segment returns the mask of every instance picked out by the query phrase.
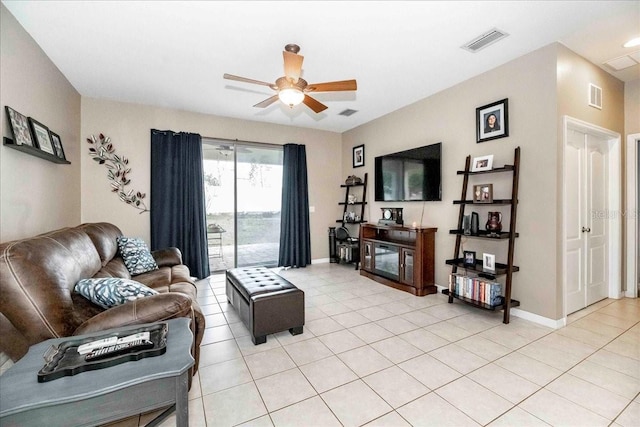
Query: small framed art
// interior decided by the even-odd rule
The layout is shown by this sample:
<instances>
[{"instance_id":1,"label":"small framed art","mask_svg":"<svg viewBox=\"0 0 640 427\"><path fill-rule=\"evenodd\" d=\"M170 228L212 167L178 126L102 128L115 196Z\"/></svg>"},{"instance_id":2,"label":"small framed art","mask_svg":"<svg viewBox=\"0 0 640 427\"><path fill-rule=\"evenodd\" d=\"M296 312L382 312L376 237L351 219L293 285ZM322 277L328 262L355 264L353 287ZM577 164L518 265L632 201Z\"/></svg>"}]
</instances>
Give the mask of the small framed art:
<instances>
[{"instance_id":1,"label":"small framed art","mask_svg":"<svg viewBox=\"0 0 640 427\"><path fill-rule=\"evenodd\" d=\"M490 272L495 272L495 254L483 253L483 271Z\"/></svg>"},{"instance_id":2,"label":"small framed art","mask_svg":"<svg viewBox=\"0 0 640 427\"><path fill-rule=\"evenodd\" d=\"M473 172L486 171L491 170L493 165L493 155L484 156L473 158L472 167L471 171Z\"/></svg>"},{"instance_id":3,"label":"small framed art","mask_svg":"<svg viewBox=\"0 0 640 427\"><path fill-rule=\"evenodd\" d=\"M360 145L353 148L353 168L359 167L363 167L365 164L364 155L365 157L365 152L364 145Z\"/></svg>"},{"instance_id":4,"label":"small framed art","mask_svg":"<svg viewBox=\"0 0 640 427\"><path fill-rule=\"evenodd\" d=\"M465 267L475 267L476 261L476 252L472 251L463 251L464 257L463 262Z\"/></svg>"},{"instance_id":5,"label":"small framed art","mask_svg":"<svg viewBox=\"0 0 640 427\"><path fill-rule=\"evenodd\" d=\"M479 185L474 185L473 190L473 203L493 203L493 184L481 184Z\"/></svg>"},{"instance_id":6,"label":"small framed art","mask_svg":"<svg viewBox=\"0 0 640 427\"><path fill-rule=\"evenodd\" d=\"M60 158L64 160L66 160L60 136L57 134L51 131L49 131L51 141L55 151L55 155Z\"/></svg>"},{"instance_id":7,"label":"small framed art","mask_svg":"<svg viewBox=\"0 0 640 427\"><path fill-rule=\"evenodd\" d=\"M476 109L476 123L477 143L510 136L509 135L508 108L508 99L505 99L480 107Z\"/></svg>"},{"instance_id":8,"label":"small framed art","mask_svg":"<svg viewBox=\"0 0 640 427\"><path fill-rule=\"evenodd\" d=\"M8 116L12 135L13 135L13 143L16 145L23 145L34 146L33 138L30 129L27 117L16 111L7 105L5 108Z\"/></svg>"},{"instance_id":9,"label":"small framed art","mask_svg":"<svg viewBox=\"0 0 640 427\"><path fill-rule=\"evenodd\" d=\"M56 154L50 139L49 130L46 126L41 123L30 117L29 118L29 123L34 136L39 148L43 151L54 155Z\"/></svg>"}]
</instances>

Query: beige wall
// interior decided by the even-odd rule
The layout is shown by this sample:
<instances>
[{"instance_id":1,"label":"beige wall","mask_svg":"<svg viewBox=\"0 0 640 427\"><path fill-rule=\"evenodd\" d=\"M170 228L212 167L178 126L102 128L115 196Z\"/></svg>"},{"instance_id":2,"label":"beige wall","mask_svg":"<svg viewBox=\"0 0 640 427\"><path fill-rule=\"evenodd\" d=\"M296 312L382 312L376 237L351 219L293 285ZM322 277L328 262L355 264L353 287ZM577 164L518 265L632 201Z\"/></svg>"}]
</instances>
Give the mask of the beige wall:
<instances>
[{"instance_id":1,"label":"beige wall","mask_svg":"<svg viewBox=\"0 0 640 427\"><path fill-rule=\"evenodd\" d=\"M558 113L560 117L567 115L606 129L623 134L625 117L624 106L624 83L593 64L561 44L556 44L558 53L558 81L557 85L558 95ZM588 106L588 86L590 82L602 88L602 110ZM560 130L563 124L559 122ZM559 132L559 137L563 134Z\"/></svg>"},{"instance_id":2,"label":"beige wall","mask_svg":"<svg viewBox=\"0 0 640 427\"><path fill-rule=\"evenodd\" d=\"M87 137L101 133L110 137L116 148L116 153L126 156L130 161L132 183L128 187L149 194L150 182L150 129L154 129L193 132L208 137L261 142L275 144L296 143L306 145L307 155L310 206L315 207L315 212L310 214L311 228L311 251L313 259L328 258L327 227L335 222L335 208L337 201L332 190L340 186L340 153L341 135L336 133L233 119L169 109L87 98L82 98L82 136L84 141ZM111 193L105 167L98 164L88 155L88 143L82 146L81 158L82 168L82 222L107 221L119 225L125 234L139 236L148 241L150 232L149 213L142 213L120 201L115 193ZM148 194L146 206L150 206L150 198Z\"/></svg>"},{"instance_id":3,"label":"beige wall","mask_svg":"<svg viewBox=\"0 0 640 427\"><path fill-rule=\"evenodd\" d=\"M404 207L406 225L414 221L438 228L436 243L436 284L446 285L450 271L444 260L453 257L455 239L448 231L455 228L458 210L450 201L460 198L462 179L455 171L463 169L466 156L494 155L494 167L512 163L514 147L521 146L521 165L517 227L520 237L516 242L515 263L521 270L514 275L513 297L521 302L520 309L551 319L562 318L562 281L558 266L559 252L557 211L562 207L559 199L560 141L558 131L563 113L621 132L623 117L623 90L620 82L558 44L552 44L416 103L343 134L343 175L370 173L368 221L375 222L380 218L380 207ZM373 201L373 165L375 156L442 141L443 145L442 202L381 203ZM509 98L510 137L479 144L475 142L475 108L504 98ZM583 108L581 102L587 92L585 79L600 85L607 94L605 108L597 113L590 107ZM463 240L464 249L497 254L498 261L505 262L507 244L503 242L486 242L475 239ZM509 197L508 176L487 175L473 179L494 184L494 194ZM365 144L365 168L351 169L351 149L358 144ZM479 212L483 228L488 208L467 209ZM507 207L494 207L505 214L509 212ZM508 224L508 215L504 216L503 224Z\"/></svg>"},{"instance_id":4,"label":"beige wall","mask_svg":"<svg viewBox=\"0 0 640 427\"><path fill-rule=\"evenodd\" d=\"M80 96L67 80L4 6L0 4L0 104L1 108L0 129L3 137L12 137L4 106L9 106L26 116L31 116L61 136L66 156L72 165L60 165L2 146L0 152L0 241L12 240L67 226L77 225L80 220L80 173L79 150L80 118Z\"/></svg>"},{"instance_id":5,"label":"beige wall","mask_svg":"<svg viewBox=\"0 0 640 427\"><path fill-rule=\"evenodd\" d=\"M557 68L558 118L559 118L557 130L558 138L558 154L561 159L564 148L563 134L564 130L563 117L569 116L617 133L624 139L625 107L624 83L609 74L561 44L557 44L558 51ZM591 82L602 89L602 109L595 108L588 105L588 87ZM557 235L557 245L559 249L562 245L562 205L558 205L556 215L558 220ZM558 297L556 301L556 310L560 317L563 310L563 292L562 283L559 279L556 291ZM563 180L562 164L559 163L557 172L559 184L557 190L560 199ZM562 277L563 273L562 269L563 261L561 252L559 250L556 265L558 278ZM619 261L621 272L625 267L625 258L623 255ZM624 177L624 166L625 160L622 156L621 167L621 178ZM624 200L624 183L620 188L620 199ZM622 154L625 142L621 140Z\"/></svg>"},{"instance_id":6,"label":"beige wall","mask_svg":"<svg viewBox=\"0 0 640 427\"><path fill-rule=\"evenodd\" d=\"M625 83L625 142L627 135L640 133L640 79Z\"/></svg>"}]
</instances>

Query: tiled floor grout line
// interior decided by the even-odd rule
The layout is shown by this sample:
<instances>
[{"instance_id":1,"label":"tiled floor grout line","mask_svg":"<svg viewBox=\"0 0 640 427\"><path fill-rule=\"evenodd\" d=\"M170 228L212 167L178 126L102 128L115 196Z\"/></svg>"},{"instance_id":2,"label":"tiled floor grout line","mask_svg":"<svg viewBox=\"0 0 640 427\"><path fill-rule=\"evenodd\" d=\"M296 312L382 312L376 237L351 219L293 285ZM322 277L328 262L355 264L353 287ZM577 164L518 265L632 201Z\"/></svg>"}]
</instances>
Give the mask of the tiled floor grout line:
<instances>
[{"instance_id":1,"label":"tiled floor grout line","mask_svg":"<svg viewBox=\"0 0 640 427\"><path fill-rule=\"evenodd\" d=\"M379 416L375 419L381 418L393 412L397 413L402 418L410 424L409 420L407 420L396 410L419 399L430 393L435 392L450 383L465 377L482 387L484 386L468 376L479 369L480 369L512 354L527 346L543 339L559 331L557 330L551 330L546 333L530 341L515 349L509 348L509 352L493 360L487 360L487 363L480 366L465 374L458 372L461 376L446 383L442 384L435 388L427 387L428 392L405 403L398 408L394 408L391 402L386 401L383 397L364 380L364 377L361 377L348 366L346 367L358 377L353 380L330 389L323 391L321 394L312 383L306 374L301 370L301 366L316 362L317 360L315 360L306 364L300 365L296 361L292 359L294 363L295 367L288 369L289 370L297 369L300 372L316 393L315 395L302 400L305 401L313 398L317 396L321 398L334 416L339 419L337 415L322 397L322 393L326 393L344 385L358 381L358 380L365 384L370 390L378 396L392 408L391 411ZM595 348L595 350L580 360L575 363L570 367L561 371L560 375L552 379L542 386L536 384L539 388L533 393L522 399L520 402L514 403L510 401L511 407L503 413L500 414L489 422L492 422L499 418L531 397L543 390L555 394L553 391L546 389L547 386L564 375L568 374L574 368L588 359L594 354L603 349L617 339L638 325L639 321L625 329L617 326L607 325L623 330L615 336L602 344L595 345L581 341L570 336L559 334L563 339L568 339L575 342ZM428 352L420 349L422 354L411 357L398 363L393 362L391 367L395 367L402 369L399 365L410 360L426 355L433 351L451 344L455 344L465 339L475 336L480 336L482 333L498 327L502 324L497 324L486 329L471 333L472 334L449 342L449 338L440 337L448 341L448 343L431 349ZM383 338L370 342L365 342L364 344L336 354L330 347L331 355L326 357L336 357L340 360L339 354L358 348L365 347L369 347L385 358L384 354L380 353L370 345L394 337L400 338L411 345L411 344L400 336L406 332L400 334L389 331L392 335L391 337ZM584 314L579 317L567 322L567 326L571 325L581 319L599 311L614 303L613 299L607 303ZM414 312L420 312L429 308L440 305L444 305L443 301L438 303L429 305L425 307L416 308L412 306L412 310L398 314L392 312L389 318L396 317L401 317L406 314ZM465 316L470 313L460 313L445 319L441 319L437 322L424 326L415 325L417 328L407 332L415 331L423 329L428 331L426 327L436 324L445 323L457 317ZM209 282L208 286L210 290L216 298L216 304L225 318L227 327L236 322L229 322L229 319L220 305L221 304L217 297L217 296L222 294L216 294L214 289ZM311 305L304 308L318 308L326 317L335 321L334 317L341 314L354 313L364 309L351 309L347 312L330 315L317 306ZM284 344L279 341L277 337L273 336L270 338L278 341L278 348L282 348L290 359L291 355L285 346L296 343ZM397 298L388 302L378 303L368 307L378 307L386 304L390 304L396 302L402 302L403 298ZM240 350L241 357L244 363L248 368L249 365L246 359L249 356L260 353L261 352L253 353L246 355ZM367 317L368 322L356 326L368 324L375 324L385 329L384 326L377 324L377 322L385 319L372 320ZM618 413L616 417L612 422L613 423L624 411L628 407L634 402L638 395L630 401L623 410ZM318 338L338 331L334 331L318 335L314 335L311 339L316 338L325 346L324 342ZM204 395L202 387L202 381L199 382L200 390L200 395L201 403L204 407ZM505 347L498 342L493 341L490 337L481 336L481 338L485 339L495 344ZM576 325L575 327L586 330L607 338L607 336ZM351 327L346 327L342 324L338 322L341 327L340 331L345 330L350 332ZM237 346L238 344L237 339L243 336L237 336L231 330L233 338ZM365 377L369 376L390 368L390 366L381 370L367 374ZM296 402L277 409L278 411L287 407L295 405L301 402ZM250 369L248 369L252 379L255 386L256 379ZM269 415L270 421L275 425L271 416L271 412L267 409L267 415ZM261 392L258 388L260 396L265 407L267 407ZM334 303L341 303L351 298L340 300L334 300ZM541 361L533 358L538 362L556 369L558 369ZM405 372L412 378L419 382L419 380L409 373L403 370ZM336 283L332 283L337 286L348 282L340 282ZM511 373L525 380L525 378L514 372ZM448 402L444 397L439 396L451 405L455 406L452 402ZM322 293L318 295L326 295L330 297L332 292L324 294ZM618 317L607 313L601 313L613 317ZM521 336L529 341L529 337L521 335ZM272 375L276 375L279 373L275 373L262 378L265 378ZM529 414L539 419L535 414ZM600 387L596 384L589 382L595 386ZM475 355L483 359L485 358L481 356ZM331 284L327 285L320 285L323 286L331 286ZM307 340L295 341L298 342L302 342ZM473 419L468 413L467 415L472 419ZM461 327L454 324L452 325L454 326ZM526 412L522 407L520 409ZM472 332L471 331L464 329L468 332ZM264 350L269 352L270 349ZM223 391L222 389L215 392ZM318 359L319 360L323 360L324 358ZM623 319L625 317L619 317ZM384 291L378 292L383 293ZM367 421L372 422L373 420Z\"/></svg>"}]
</instances>

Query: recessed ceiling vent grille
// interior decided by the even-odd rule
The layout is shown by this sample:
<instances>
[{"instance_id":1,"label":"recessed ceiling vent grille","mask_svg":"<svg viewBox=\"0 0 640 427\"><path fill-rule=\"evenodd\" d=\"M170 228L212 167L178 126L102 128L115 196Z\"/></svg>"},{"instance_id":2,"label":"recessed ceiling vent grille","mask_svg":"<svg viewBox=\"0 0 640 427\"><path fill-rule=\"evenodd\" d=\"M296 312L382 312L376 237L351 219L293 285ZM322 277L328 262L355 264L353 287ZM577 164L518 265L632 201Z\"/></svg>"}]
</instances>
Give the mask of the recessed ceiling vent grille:
<instances>
[{"instance_id":1,"label":"recessed ceiling vent grille","mask_svg":"<svg viewBox=\"0 0 640 427\"><path fill-rule=\"evenodd\" d=\"M350 109L346 109L344 110L337 115L342 115L347 117L352 115L358 111L356 110Z\"/></svg>"},{"instance_id":2,"label":"recessed ceiling vent grille","mask_svg":"<svg viewBox=\"0 0 640 427\"><path fill-rule=\"evenodd\" d=\"M509 34L505 32L494 28L460 47L473 53L474 53L500 40Z\"/></svg>"}]
</instances>

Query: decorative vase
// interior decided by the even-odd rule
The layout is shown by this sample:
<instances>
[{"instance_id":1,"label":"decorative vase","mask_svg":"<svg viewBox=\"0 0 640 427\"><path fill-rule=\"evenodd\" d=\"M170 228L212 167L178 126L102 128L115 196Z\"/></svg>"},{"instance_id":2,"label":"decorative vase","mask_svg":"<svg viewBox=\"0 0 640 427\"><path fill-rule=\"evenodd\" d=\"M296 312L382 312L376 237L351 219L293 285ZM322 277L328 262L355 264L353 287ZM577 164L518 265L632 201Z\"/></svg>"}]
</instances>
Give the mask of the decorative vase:
<instances>
[{"instance_id":1,"label":"decorative vase","mask_svg":"<svg viewBox=\"0 0 640 427\"><path fill-rule=\"evenodd\" d=\"M479 233L479 216L477 212L472 212L471 217L471 229L470 231L471 235L478 235Z\"/></svg>"},{"instance_id":2,"label":"decorative vase","mask_svg":"<svg viewBox=\"0 0 640 427\"><path fill-rule=\"evenodd\" d=\"M501 212L488 212L488 219L486 225L486 230L492 233L498 233L502 231L502 217Z\"/></svg>"}]
</instances>

